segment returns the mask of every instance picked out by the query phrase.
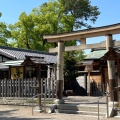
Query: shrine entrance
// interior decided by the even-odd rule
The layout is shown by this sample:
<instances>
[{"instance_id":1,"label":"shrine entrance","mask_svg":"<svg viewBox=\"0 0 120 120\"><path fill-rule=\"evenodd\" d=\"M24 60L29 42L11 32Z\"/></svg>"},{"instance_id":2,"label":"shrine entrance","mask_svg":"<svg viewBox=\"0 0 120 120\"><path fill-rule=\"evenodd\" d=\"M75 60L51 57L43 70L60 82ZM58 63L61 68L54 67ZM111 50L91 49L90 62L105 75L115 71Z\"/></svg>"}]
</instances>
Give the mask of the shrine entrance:
<instances>
[{"instance_id":1,"label":"shrine entrance","mask_svg":"<svg viewBox=\"0 0 120 120\"><path fill-rule=\"evenodd\" d=\"M58 47L49 49L49 52L56 52L58 53L57 66L57 74L56 97L56 102L61 103L63 103L63 94L62 96L63 88L63 79L64 81L63 68L64 60L63 53L66 51L80 50L96 48L106 48L106 49L108 52L110 47L113 48L119 46L120 46L120 41L114 41L112 37L113 37L112 35L120 33L120 23L117 24L110 25L106 26L98 27L95 28L82 30L69 33L53 35L44 35L43 38L45 41L50 42L54 42L58 43ZM108 69L109 83L109 88L110 92L113 91L114 86L113 81L115 81L115 72L114 68L115 66L115 62L110 60L107 60ZM95 44L86 44L86 39L89 38L95 37L99 37L100 36L105 36L107 41ZM64 47L64 43L65 41L69 41L71 40L80 40L81 44L82 45L76 46L74 46ZM110 101L113 101L112 96L111 94L110 99Z\"/></svg>"}]
</instances>

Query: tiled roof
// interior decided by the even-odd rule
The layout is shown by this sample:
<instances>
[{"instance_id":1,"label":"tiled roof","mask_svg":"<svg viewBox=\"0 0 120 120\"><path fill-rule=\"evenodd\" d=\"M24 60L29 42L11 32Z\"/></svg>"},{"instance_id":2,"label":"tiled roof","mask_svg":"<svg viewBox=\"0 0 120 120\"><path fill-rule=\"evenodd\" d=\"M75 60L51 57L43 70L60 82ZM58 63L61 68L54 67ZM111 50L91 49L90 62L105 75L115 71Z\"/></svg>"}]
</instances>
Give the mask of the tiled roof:
<instances>
[{"instance_id":1,"label":"tiled roof","mask_svg":"<svg viewBox=\"0 0 120 120\"><path fill-rule=\"evenodd\" d=\"M40 57L44 57L44 60L48 63L56 63L57 59L57 58L56 54L45 52L34 50L30 50L18 48L7 47L5 46L0 46L0 54L4 55L5 56L14 60L20 60L25 59L25 56L33 56Z\"/></svg>"}]
</instances>

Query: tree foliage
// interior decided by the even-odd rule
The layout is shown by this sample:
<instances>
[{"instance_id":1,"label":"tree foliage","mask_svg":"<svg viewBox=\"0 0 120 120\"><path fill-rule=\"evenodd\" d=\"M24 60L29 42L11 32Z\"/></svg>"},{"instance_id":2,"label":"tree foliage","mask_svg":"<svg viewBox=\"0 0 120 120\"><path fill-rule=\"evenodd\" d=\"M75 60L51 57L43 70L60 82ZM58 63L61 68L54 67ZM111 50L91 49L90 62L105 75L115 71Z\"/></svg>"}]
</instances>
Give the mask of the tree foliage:
<instances>
[{"instance_id":1,"label":"tree foliage","mask_svg":"<svg viewBox=\"0 0 120 120\"><path fill-rule=\"evenodd\" d=\"M45 51L49 49L49 48L53 46L53 44L48 44L47 42L44 46L42 45L46 42L42 40L43 33L44 34L55 34L69 32L79 29L83 26L87 27L90 26L86 23L84 22L89 20L95 22L97 18L98 15L100 14L97 7L95 6L91 6L89 0L51 0L47 3L45 3L38 7L33 9L30 14L26 14L24 11L19 17L19 18L18 22L13 25L9 25L10 30L11 28L12 33L12 37L13 41L11 44L15 46L13 47L21 47L29 49L45 50ZM76 41L71 41L64 44L67 46L72 45L76 45Z\"/></svg>"},{"instance_id":2,"label":"tree foliage","mask_svg":"<svg viewBox=\"0 0 120 120\"><path fill-rule=\"evenodd\" d=\"M55 34L69 32L72 28L74 24L73 22L73 18L71 15L67 15L67 17L64 13L64 9L62 5L58 1L54 1L54 0L47 3L42 4L40 7L36 8L35 7L29 15L28 16L25 12L21 13L20 18L19 16L19 21L13 25L9 25L10 30L11 28L12 33L12 37L14 41L16 47L21 47L29 49L46 50L52 46L54 45L52 44L48 44L46 43L43 47L44 41L43 42L42 39L43 34ZM75 41L74 44L75 46Z\"/></svg>"},{"instance_id":3,"label":"tree foliage","mask_svg":"<svg viewBox=\"0 0 120 120\"><path fill-rule=\"evenodd\" d=\"M28 15L25 12L21 13L21 14L19 18L19 21L13 25L9 25L10 30L11 28L12 34L11 32L12 36L13 41L14 39L13 43L15 47L20 47L30 49L37 50L41 50L41 51L45 50L45 47L43 47L42 42L42 36L41 25L42 23L41 22L41 19L37 20L40 21L37 23L36 24L36 19L38 18L40 17L38 16L37 17L33 14ZM41 23L41 24L39 24L39 22Z\"/></svg>"},{"instance_id":4,"label":"tree foliage","mask_svg":"<svg viewBox=\"0 0 120 120\"><path fill-rule=\"evenodd\" d=\"M85 27L87 27L88 28L92 26L88 24L88 21L91 21L92 23L96 23L95 22L98 17L98 15L101 13L97 10L100 9L96 6L91 6L91 4L90 0L59 0L62 4L64 7L64 13L67 15L71 14L71 15L74 19L74 25L72 30L75 29L79 29L84 26Z\"/></svg>"},{"instance_id":5,"label":"tree foliage","mask_svg":"<svg viewBox=\"0 0 120 120\"><path fill-rule=\"evenodd\" d=\"M65 60L64 58L65 62L64 69L64 74L67 80L75 80L76 76L77 78L78 72L78 67L76 63L78 63L78 62L83 60L86 56L85 54L84 56L84 52L80 50L76 51L74 51L68 52L67 51L64 55Z\"/></svg>"},{"instance_id":6,"label":"tree foliage","mask_svg":"<svg viewBox=\"0 0 120 120\"><path fill-rule=\"evenodd\" d=\"M2 14L0 11L0 16L1 18Z\"/></svg>"},{"instance_id":7,"label":"tree foliage","mask_svg":"<svg viewBox=\"0 0 120 120\"><path fill-rule=\"evenodd\" d=\"M3 47L3 45L7 46L8 44L8 40L11 36L11 32L9 31L7 26L4 22L0 22L0 45L2 45ZM1 18L2 14L0 11L0 16Z\"/></svg>"}]
</instances>

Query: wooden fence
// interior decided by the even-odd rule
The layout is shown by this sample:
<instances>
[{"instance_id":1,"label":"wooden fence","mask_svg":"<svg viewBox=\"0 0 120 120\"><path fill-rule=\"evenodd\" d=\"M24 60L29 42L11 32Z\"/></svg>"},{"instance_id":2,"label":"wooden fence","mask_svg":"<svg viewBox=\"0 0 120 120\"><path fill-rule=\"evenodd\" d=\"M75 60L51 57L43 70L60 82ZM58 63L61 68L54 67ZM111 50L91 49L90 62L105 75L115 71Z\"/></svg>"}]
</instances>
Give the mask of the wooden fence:
<instances>
[{"instance_id":1,"label":"wooden fence","mask_svg":"<svg viewBox=\"0 0 120 120\"><path fill-rule=\"evenodd\" d=\"M41 93L46 93L46 97L55 97L55 93L56 85L55 79L51 78L50 79L46 78L41 78L41 85L42 86L38 87L39 85L39 83L37 79L35 78L31 79L18 79L14 80L8 79L4 79L0 80L0 97L31 97L35 95L39 94L38 88L39 88L41 89Z\"/></svg>"}]
</instances>

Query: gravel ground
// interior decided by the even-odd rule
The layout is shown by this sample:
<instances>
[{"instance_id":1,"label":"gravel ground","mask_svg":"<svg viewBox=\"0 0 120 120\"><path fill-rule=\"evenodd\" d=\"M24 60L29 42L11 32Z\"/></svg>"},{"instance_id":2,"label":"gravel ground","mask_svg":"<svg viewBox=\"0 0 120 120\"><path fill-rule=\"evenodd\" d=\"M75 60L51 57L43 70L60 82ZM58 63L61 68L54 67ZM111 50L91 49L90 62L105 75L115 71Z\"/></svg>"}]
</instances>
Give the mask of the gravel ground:
<instances>
[{"instance_id":1,"label":"gravel ground","mask_svg":"<svg viewBox=\"0 0 120 120\"><path fill-rule=\"evenodd\" d=\"M76 114L61 114L55 113L51 114L45 113L34 113L32 116L32 111L31 107L24 107L18 106L14 106L0 105L0 120L89 120L87 119L92 120L98 120L98 118L97 117L85 116L80 115ZM120 118L100 118L100 120L120 120Z\"/></svg>"}]
</instances>

